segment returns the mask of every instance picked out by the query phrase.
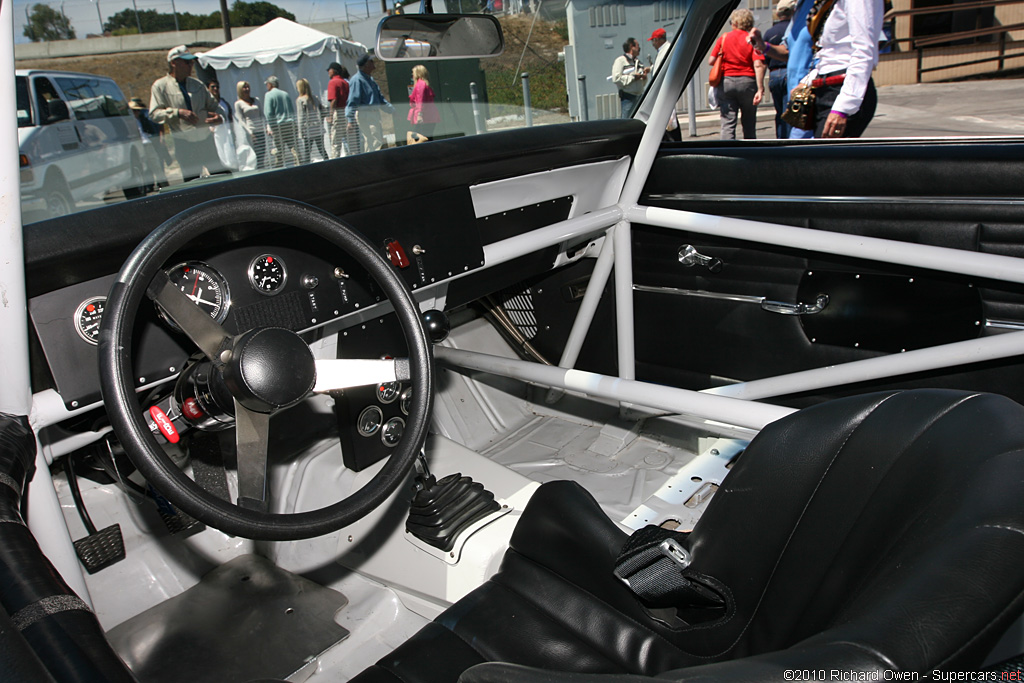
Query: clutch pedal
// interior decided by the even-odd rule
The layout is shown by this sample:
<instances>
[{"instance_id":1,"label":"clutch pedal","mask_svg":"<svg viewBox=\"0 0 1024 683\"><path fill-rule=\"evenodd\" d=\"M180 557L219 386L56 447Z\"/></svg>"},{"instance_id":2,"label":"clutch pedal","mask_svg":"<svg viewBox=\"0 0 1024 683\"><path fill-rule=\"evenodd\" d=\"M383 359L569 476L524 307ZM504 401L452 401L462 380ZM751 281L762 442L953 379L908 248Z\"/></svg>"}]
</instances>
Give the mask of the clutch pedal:
<instances>
[{"instance_id":1,"label":"clutch pedal","mask_svg":"<svg viewBox=\"0 0 1024 683\"><path fill-rule=\"evenodd\" d=\"M123 537L119 524L114 524L97 531L86 509L80 490L70 453L64 460L64 469L76 508L88 534L86 537L73 542L77 556L89 574L93 574L124 559L126 555Z\"/></svg>"}]
</instances>

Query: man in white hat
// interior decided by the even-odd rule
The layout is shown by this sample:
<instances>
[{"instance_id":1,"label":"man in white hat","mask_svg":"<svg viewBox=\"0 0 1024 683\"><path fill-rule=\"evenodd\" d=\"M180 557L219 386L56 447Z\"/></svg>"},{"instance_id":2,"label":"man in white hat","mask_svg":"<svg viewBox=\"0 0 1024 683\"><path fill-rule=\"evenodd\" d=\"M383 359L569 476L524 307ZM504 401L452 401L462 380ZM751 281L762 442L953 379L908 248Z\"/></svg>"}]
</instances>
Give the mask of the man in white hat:
<instances>
[{"instance_id":1,"label":"man in white hat","mask_svg":"<svg viewBox=\"0 0 1024 683\"><path fill-rule=\"evenodd\" d=\"M223 120L217 109L217 102L201 81L191 76L195 57L184 44L171 49L167 54L168 74L154 82L151 88L150 117L157 124L166 124L171 131L175 157L181 169L183 180L187 181L202 176L205 171L211 174L225 170L219 160L211 133L211 126L221 124Z\"/></svg>"}]
</instances>

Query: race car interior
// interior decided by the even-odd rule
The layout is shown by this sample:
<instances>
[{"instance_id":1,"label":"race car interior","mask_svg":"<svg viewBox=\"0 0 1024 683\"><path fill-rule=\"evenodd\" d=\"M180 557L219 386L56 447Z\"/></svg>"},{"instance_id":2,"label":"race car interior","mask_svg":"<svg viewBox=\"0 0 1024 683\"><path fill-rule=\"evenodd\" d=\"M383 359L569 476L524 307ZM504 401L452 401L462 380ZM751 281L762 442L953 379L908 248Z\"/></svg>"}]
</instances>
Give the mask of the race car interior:
<instances>
[{"instance_id":1,"label":"race car interior","mask_svg":"<svg viewBox=\"0 0 1024 683\"><path fill-rule=\"evenodd\" d=\"M1024 406L1024 266L1020 140L663 143L660 124L713 41L735 3L719 0L692 4L669 59L630 120L589 121L441 140L174 189L12 229L24 251L22 321L4 334L11 367L22 366L28 410L7 410L0 421L0 593L4 681L483 681L812 680L833 670L880 677L903 672L980 671L1024 651Z\"/></svg>"}]
</instances>

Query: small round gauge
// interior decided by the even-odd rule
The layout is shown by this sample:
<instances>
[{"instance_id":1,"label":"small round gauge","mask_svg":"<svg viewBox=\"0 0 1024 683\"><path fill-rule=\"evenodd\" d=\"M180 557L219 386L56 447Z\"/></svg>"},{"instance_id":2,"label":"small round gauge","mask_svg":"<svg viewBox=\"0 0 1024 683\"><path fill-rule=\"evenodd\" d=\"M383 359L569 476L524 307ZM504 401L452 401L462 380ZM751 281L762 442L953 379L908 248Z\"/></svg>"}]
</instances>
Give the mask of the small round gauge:
<instances>
[{"instance_id":1,"label":"small round gauge","mask_svg":"<svg viewBox=\"0 0 1024 683\"><path fill-rule=\"evenodd\" d=\"M230 306L230 299L227 281L220 273L206 263L195 261L190 261L175 266L166 271L171 283L177 286L200 308L209 314L216 322L221 323L225 320ZM161 314L170 325L176 329L180 328L160 309Z\"/></svg>"},{"instance_id":2,"label":"small round gauge","mask_svg":"<svg viewBox=\"0 0 1024 683\"><path fill-rule=\"evenodd\" d=\"M384 404L389 404L395 401L398 397L401 391L401 383L397 382L388 382L384 383L378 384L376 393L379 401Z\"/></svg>"},{"instance_id":3,"label":"small round gauge","mask_svg":"<svg viewBox=\"0 0 1024 683\"><path fill-rule=\"evenodd\" d=\"M80 337L90 344L98 345L100 326L106 299L105 295L84 300L76 310L74 317L75 328Z\"/></svg>"},{"instance_id":4,"label":"small round gauge","mask_svg":"<svg viewBox=\"0 0 1024 683\"><path fill-rule=\"evenodd\" d=\"M250 285L259 293L270 296L281 292L287 280L287 270L284 262L280 257L270 254L264 254L255 258L249 265L248 274Z\"/></svg>"},{"instance_id":5,"label":"small round gauge","mask_svg":"<svg viewBox=\"0 0 1024 683\"><path fill-rule=\"evenodd\" d=\"M357 430L360 435L367 437L374 435L380 427L383 421L383 414L380 408L374 405L370 405L363 409L358 418L356 424Z\"/></svg>"},{"instance_id":6,"label":"small round gauge","mask_svg":"<svg viewBox=\"0 0 1024 683\"><path fill-rule=\"evenodd\" d=\"M404 419L399 417L393 417L384 425L381 431L381 440L386 447L393 448L399 443L404 433L405 425Z\"/></svg>"},{"instance_id":7,"label":"small round gauge","mask_svg":"<svg viewBox=\"0 0 1024 683\"><path fill-rule=\"evenodd\" d=\"M401 392L400 399L400 407L403 414L408 415L409 413L413 391L411 387Z\"/></svg>"}]
</instances>

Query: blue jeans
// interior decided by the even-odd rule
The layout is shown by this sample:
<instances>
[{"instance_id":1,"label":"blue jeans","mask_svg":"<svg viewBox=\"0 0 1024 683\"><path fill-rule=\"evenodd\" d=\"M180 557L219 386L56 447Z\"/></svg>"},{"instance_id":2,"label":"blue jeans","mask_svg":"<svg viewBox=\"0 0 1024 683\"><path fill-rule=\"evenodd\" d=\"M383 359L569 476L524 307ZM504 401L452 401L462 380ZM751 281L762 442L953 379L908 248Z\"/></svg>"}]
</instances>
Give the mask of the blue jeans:
<instances>
[{"instance_id":1,"label":"blue jeans","mask_svg":"<svg viewBox=\"0 0 1024 683\"><path fill-rule=\"evenodd\" d=\"M629 95L624 97L624 93L620 91L619 95L621 108L621 118L625 119L630 117L630 114L635 103L638 97L637 95Z\"/></svg>"},{"instance_id":2,"label":"blue jeans","mask_svg":"<svg viewBox=\"0 0 1024 683\"><path fill-rule=\"evenodd\" d=\"M776 113L775 121L776 135L778 139L789 139L791 126L782 120L782 114L788 103L789 95L787 81L787 72L785 68L779 68L770 72L769 79L769 90L771 93Z\"/></svg>"}]
</instances>

